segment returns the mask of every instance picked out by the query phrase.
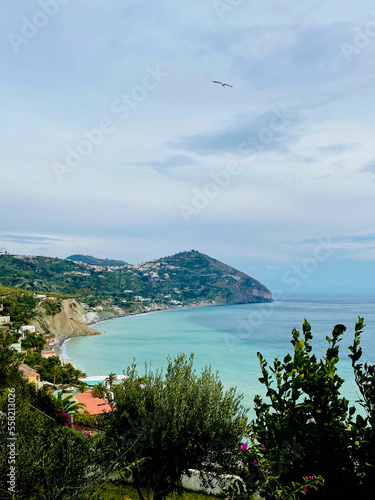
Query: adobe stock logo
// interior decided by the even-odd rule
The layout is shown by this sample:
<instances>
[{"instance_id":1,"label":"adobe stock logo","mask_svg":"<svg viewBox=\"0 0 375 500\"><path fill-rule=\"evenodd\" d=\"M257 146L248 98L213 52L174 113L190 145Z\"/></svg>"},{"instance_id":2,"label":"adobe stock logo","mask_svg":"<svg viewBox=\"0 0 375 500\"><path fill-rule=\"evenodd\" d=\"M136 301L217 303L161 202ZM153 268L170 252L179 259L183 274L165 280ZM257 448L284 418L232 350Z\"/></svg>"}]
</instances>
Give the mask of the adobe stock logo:
<instances>
[{"instance_id":1,"label":"adobe stock logo","mask_svg":"<svg viewBox=\"0 0 375 500\"><path fill-rule=\"evenodd\" d=\"M225 17L227 13L230 13L234 11L236 7L243 3L243 0L214 0L213 3L214 8L220 20L224 20Z\"/></svg>"},{"instance_id":2,"label":"adobe stock logo","mask_svg":"<svg viewBox=\"0 0 375 500\"><path fill-rule=\"evenodd\" d=\"M326 240L319 239L311 255L304 258L299 265L295 264L283 273L281 278L283 285L289 285L288 292L295 292L300 288L304 281L308 280L318 269L321 263L325 262L334 252L330 237L327 237ZM276 303L282 304L286 297L285 292L276 289L273 293L274 302L262 304L260 308L250 310L246 319L242 319L237 322L237 332L241 335L247 335L251 333L261 326L269 318L274 314Z\"/></svg>"},{"instance_id":3,"label":"adobe stock logo","mask_svg":"<svg viewBox=\"0 0 375 500\"><path fill-rule=\"evenodd\" d=\"M9 32L7 35L9 41L16 55L20 52L22 46L29 44L32 39L36 37L40 30L48 24L51 18L53 18L60 12L61 6L70 3L71 0L39 0L38 3L42 10L36 11L30 19L25 16L21 18L22 25L21 30L21 35L14 32Z\"/></svg>"},{"instance_id":4,"label":"adobe stock logo","mask_svg":"<svg viewBox=\"0 0 375 500\"><path fill-rule=\"evenodd\" d=\"M85 158L89 157L96 149L102 145L106 137L116 131L117 125L114 118L121 121L126 120L134 110L138 108L148 97L170 74L164 71L158 65L153 68L147 65L145 73L139 85L134 86L127 94L123 93L111 102L110 107L111 114L101 119L95 127L88 130L84 129L81 134L81 136L74 146L68 145L65 148L65 159L61 162L56 161L52 163L52 168L59 182L62 182L65 175L75 170L81 165Z\"/></svg>"},{"instance_id":5,"label":"adobe stock logo","mask_svg":"<svg viewBox=\"0 0 375 500\"><path fill-rule=\"evenodd\" d=\"M230 185L232 177L238 175L242 172L242 168L237 161L229 161L226 166L225 169L218 172L210 172L211 182L206 183L202 190L196 188L192 189L192 199L190 204L181 203L179 207L180 214L188 225L192 216L198 215L209 205L211 201L219 196L222 192L225 189Z\"/></svg>"},{"instance_id":6,"label":"adobe stock logo","mask_svg":"<svg viewBox=\"0 0 375 500\"><path fill-rule=\"evenodd\" d=\"M354 30L355 34L351 43L342 42L340 45L340 49L348 64L352 62L353 58L358 55L366 48L370 45L371 41L375 38L375 11L372 11L370 14L374 19L367 22L363 28L355 27Z\"/></svg>"}]
</instances>

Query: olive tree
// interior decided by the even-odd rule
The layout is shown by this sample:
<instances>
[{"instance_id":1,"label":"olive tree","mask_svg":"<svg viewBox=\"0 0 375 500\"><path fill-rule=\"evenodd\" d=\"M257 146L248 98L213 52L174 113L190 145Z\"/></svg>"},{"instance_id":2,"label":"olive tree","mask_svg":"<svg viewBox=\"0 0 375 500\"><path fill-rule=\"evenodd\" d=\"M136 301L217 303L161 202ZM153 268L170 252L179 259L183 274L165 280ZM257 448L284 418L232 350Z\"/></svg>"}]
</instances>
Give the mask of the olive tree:
<instances>
[{"instance_id":1,"label":"olive tree","mask_svg":"<svg viewBox=\"0 0 375 500\"><path fill-rule=\"evenodd\" d=\"M152 372L146 364L144 376L140 377L135 363L125 371L128 378L113 387L115 406L115 410L107 416L110 421L108 430L106 434L110 450L116 448L122 462L135 464L132 470L134 479L140 498L144 498L141 486L148 491L152 490L154 500L159 500L174 490L179 488L181 475L192 469L218 470L218 466L229 470L233 464L234 452L239 449L246 410L241 403L243 396L237 394L234 388L225 391L217 375L213 374L210 367L204 368L199 376L193 368L193 355L187 357L182 354L174 359L168 358L168 364L165 376L163 370Z\"/></svg>"}]
</instances>

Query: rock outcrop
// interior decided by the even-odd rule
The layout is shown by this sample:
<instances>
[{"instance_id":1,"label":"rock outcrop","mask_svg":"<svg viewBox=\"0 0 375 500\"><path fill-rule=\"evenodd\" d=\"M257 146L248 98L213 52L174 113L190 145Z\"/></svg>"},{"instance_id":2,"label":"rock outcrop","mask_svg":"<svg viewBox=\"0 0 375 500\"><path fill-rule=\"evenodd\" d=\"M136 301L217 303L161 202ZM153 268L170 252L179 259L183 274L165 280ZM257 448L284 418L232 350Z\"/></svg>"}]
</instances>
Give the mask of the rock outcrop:
<instances>
[{"instance_id":1,"label":"rock outcrop","mask_svg":"<svg viewBox=\"0 0 375 500\"><path fill-rule=\"evenodd\" d=\"M84 323L83 318L85 311L77 301L73 299L65 299L61 301L61 311L53 315L47 315L43 313L39 313L33 323L39 332L49 332L55 336L61 344L66 338L99 334L101 333Z\"/></svg>"}]
</instances>

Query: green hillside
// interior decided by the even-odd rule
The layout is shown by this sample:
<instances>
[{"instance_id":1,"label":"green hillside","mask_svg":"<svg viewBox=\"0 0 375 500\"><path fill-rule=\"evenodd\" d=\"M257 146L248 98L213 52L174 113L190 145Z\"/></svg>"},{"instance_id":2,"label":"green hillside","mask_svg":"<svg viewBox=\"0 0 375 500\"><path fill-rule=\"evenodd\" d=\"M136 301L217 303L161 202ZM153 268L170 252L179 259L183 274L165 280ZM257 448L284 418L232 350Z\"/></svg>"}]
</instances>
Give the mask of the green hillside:
<instances>
[{"instance_id":1,"label":"green hillside","mask_svg":"<svg viewBox=\"0 0 375 500\"><path fill-rule=\"evenodd\" d=\"M78 295L89 302L107 300L126 308L133 302L156 303L168 305L187 305L198 302L213 302L226 304L271 301L273 295L265 286L247 275L208 256L195 251L191 251L132 266L128 264L119 269L109 269L107 264L98 269L97 265L79 264L68 259L0 255L0 282L2 286L15 287L34 291ZM94 259L96 261L107 262L102 259Z\"/></svg>"},{"instance_id":2,"label":"green hillside","mask_svg":"<svg viewBox=\"0 0 375 500\"><path fill-rule=\"evenodd\" d=\"M83 263L95 266L112 267L121 267L128 264L125 262L120 260L104 259L100 259L89 255L75 254L68 257L66 259L79 263Z\"/></svg>"}]
</instances>

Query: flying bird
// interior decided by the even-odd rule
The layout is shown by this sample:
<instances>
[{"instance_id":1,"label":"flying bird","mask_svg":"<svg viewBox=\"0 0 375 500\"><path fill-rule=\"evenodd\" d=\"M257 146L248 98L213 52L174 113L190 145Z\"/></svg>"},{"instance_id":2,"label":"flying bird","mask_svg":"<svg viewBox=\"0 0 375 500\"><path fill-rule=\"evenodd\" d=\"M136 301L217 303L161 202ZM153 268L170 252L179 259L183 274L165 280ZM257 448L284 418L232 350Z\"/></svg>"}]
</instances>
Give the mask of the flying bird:
<instances>
[{"instance_id":1,"label":"flying bird","mask_svg":"<svg viewBox=\"0 0 375 500\"><path fill-rule=\"evenodd\" d=\"M233 88L233 86L226 83L223 83L219 81L213 81L213 83L216 83L222 85L222 87L228 86L229 87Z\"/></svg>"}]
</instances>

